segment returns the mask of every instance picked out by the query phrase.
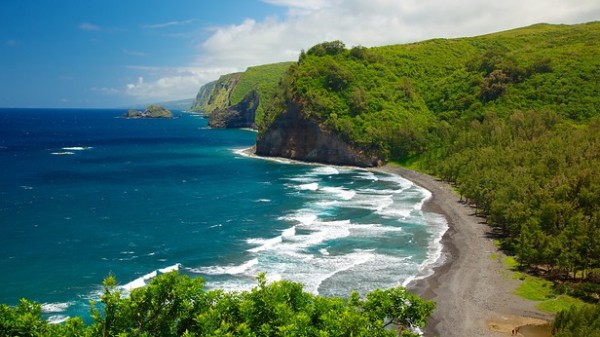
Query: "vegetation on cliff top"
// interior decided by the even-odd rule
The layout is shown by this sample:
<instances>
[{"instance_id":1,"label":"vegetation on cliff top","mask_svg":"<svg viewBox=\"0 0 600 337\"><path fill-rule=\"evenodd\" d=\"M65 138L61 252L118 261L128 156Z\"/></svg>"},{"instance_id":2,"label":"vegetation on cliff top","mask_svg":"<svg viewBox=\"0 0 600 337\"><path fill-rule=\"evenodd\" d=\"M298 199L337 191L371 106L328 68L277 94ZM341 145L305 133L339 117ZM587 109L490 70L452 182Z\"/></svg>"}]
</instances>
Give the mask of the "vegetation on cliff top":
<instances>
[{"instance_id":1,"label":"vegetation on cliff top","mask_svg":"<svg viewBox=\"0 0 600 337\"><path fill-rule=\"evenodd\" d=\"M41 305L24 300L14 308L0 304L0 335L40 337L61 336L121 336L186 336L396 336L396 330L389 327L395 326L402 336L417 336L409 328L422 327L434 308L434 302L423 300L400 287L387 290L375 290L362 298L353 292L348 299L320 297L304 292L301 284L285 281L267 284L264 275L258 276L258 286L250 291L240 292L225 292L221 290L204 291L202 279L180 276L175 272L155 277L147 287L134 289L127 298L120 292L113 277L106 278L101 306L92 305L92 324L86 325L81 318L70 318L63 324L50 324L41 318Z\"/></svg>"}]
</instances>

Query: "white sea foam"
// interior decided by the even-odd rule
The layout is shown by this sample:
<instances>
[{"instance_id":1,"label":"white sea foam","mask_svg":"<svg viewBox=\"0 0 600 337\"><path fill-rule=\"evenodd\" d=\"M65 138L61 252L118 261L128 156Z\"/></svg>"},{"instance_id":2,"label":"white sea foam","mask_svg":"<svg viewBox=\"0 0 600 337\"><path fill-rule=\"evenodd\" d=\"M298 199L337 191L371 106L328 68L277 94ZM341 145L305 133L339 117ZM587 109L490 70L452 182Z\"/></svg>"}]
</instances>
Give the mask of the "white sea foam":
<instances>
[{"instance_id":1,"label":"white sea foam","mask_svg":"<svg viewBox=\"0 0 600 337\"><path fill-rule=\"evenodd\" d=\"M259 246L248 250L250 252L254 252L254 253L271 249L273 247L277 244L283 241L281 236L278 236L270 239L259 239L255 238L247 239L246 242L251 245L257 245Z\"/></svg>"},{"instance_id":2,"label":"white sea foam","mask_svg":"<svg viewBox=\"0 0 600 337\"><path fill-rule=\"evenodd\" d=\"M165 268L159 269L158 270L161 274L168 273L174 271L178 271L180 267L180 264L176 264Z\"/></svg>"},{"instance_id":3,"label":"white sea foam","mask_svg":"<svg viewBox=\"0 0 600 337\"><path fill-rule=\"evenodd\" d=\"M295 187L296 189L301 190L307 190L314 191L318 190L319 186L319 184L315 182L313 183L302 184Z\"/></svg>"},{"instance_id":4,"label":"white sea foam","mask_svg":"<svg viewBox=\"0 0 600 337\"><path fill-rule=\"evenodd\" d=\"M267 199L266 198L262 199L257 199L256 202L261 203L267 203L271 202L271 199Z\"/></svg>"},{"instance_id":5,"label":"white sea foam","mask_svg":"<svg viewBox=\"0 0 600 337\"><path fill-rule=\"evenodd\" d=\"M329 194L331 194L338 198L342 199L343 200L351 200L356 194L356 192L343 187L322 187L320 190Z\"/></svg>"},{"instance_id":6,"label":"white sea foam","mask_svg":"<svg viewBox=\"0 0 600 337\"><path fill-rule=\"evenodd\" d=\"M63 323L69 319L71 317L64 315L50 315L47 320L49 324L59 324Z\"/></svg>"},{"instance_id":7,"label":"white sea foam","mask_svg":"<svg viewBox=\"0 0 600 337\"><path fill-rule=\"evenodd\" d=\"M311 210L307 209L301 209L289 215L278 218L280 220L292 222L297 222L305 226L310 226L318 219L318 215Z\"/></svg>"},{"instance_id":8,"label":"white sea foam","mask_svg":"<svg viewBox=\"0 0 600 337\"><path fill-rule=\"evenodd\" d=\"M209 286L232 290L246 290L256 285L253 275L265 271L269 282L285 279L303 283L306 290L315 293L322 292L347 296L350 290L356 289L363 294L377 287L382 288L405 284L416 278L426 277L440 260L442 249L440 239L448 226L437 219L423 218L422 206L431 195L428 191L399 176L347 169L330 166L315 166L303 175L282 178L289 190L302 195L304 203L297 210L293 210L278 219L289 224L289 228L283 230L274 237L254 238L247 239L249 257L238 264L208 266L188 270L192 272L212 276ZM394 248L395 243L409 242L415 227L423 234L421 226L426 226L428 242L427 253ZM339 185L343 178L334 176L348 173L356 180ZM359 214L359 218L340 219L339 214ZM381 237L386 240L383 247L377 245ZM357 249L357 247L379 247L376 249ZM309 191L312 193L299 193L295 191ZM361 211L347 210L352 208L361 209ZM357 223L361 221L373 223Z\"/></svg>"},{"instance_id":9,"label":"white sea foam","mask_svg":"<svg viewBox=\"0 0 600 337\"><path fill-rule=\"evenodd\" d=\"M379 179L373 172L365 171L361 171L355 176L361 179L369 180L374 181L378 181Z\"/></svg>"},{"instance_id":10,"label":"white sea foam","mask_svg":"<svg viewBox=\"0 0 600 337\"><path fill-rule=\"evenodd\" d=\"M343 206L365 209L375 211L380 211L394 204L393 195L364 195L360 194L362 195L358 195L349 202Z\"/></svg>"},{"instance_id":11,"label":"white sea foam","mask_svg":"<svg viewBox=\"0 0 600 337\"><path fill-rule=\"evenodd\" d=\"M41 305L42 312L45 313L58 313L66 311L73 303L71 302L65 302L63 303L45 303Z\"/></svg>"},{"instance_id":12,"label":"white sea foam","mask_svg":"<svg viewBox=\"0 0 600 337\"><path fill-rule=\"evenodd\" d=\"M308 176L300 176L298 177L294 177L286 178L286 180L302 183L309 183L318 182L321 180L319 179L314 177Z\"/></svg>"},{"instance_id":13,"label":"white sea foam","mask_svg":"<svg viewBox=\"0 0 600 337\"><path fill-rule=\"evenodd\" d=\"M50 154L55 155L73 155L76 153L69 151L61 151L59 152L53 152Z\"/></svg>"},{"instance_id":14,"label":"white sea foam","mask_svg":"<svg viewBox=\"0 0 600 337\"><path fill-rule=\"evenodd\" d=\"M314 168L313 168L309 174L316 175L337 175L341 172L336 167L330 166L318 166Z\"/></svg>"},{"instance_id":15,"label":"white sea foam","mask_svg":"<svg viewBox=\"0 0 600 337\"><path fill-rule=\"evenodd\" d=\"M254 266L258 265L258 259L254 258L240 265L219 266L215 266L196 268L191 268L187 269L188 271L199 274L212 275L236 275L243 274L251 270Z\"/></svg>"},{"instance_id":16,"label":"white sea foam","mask_svg":"<svg viewBox=\"0 0 600 337\"><path fill-rule=\"evenodd\" d=\"M159 273L162 274L167 273L173 271L179 270L181 264L177 264L160 269L155 270L126 284L120 288L126 292L130 292L134 289L140 288L146 286L150 280L159 275Z\"/></svg>"},{"instance_id":17,"label":"white sea foam","mask_svg":"<svg viewBox=\"0 0 600 337\"><path fill-rule=\"evenodd\" d=\"M68 151L82 151L86 150L93 149L93 147L85 146L77 146L75 147L64 147L61 149Z\"/></svg>"}]
</instances>

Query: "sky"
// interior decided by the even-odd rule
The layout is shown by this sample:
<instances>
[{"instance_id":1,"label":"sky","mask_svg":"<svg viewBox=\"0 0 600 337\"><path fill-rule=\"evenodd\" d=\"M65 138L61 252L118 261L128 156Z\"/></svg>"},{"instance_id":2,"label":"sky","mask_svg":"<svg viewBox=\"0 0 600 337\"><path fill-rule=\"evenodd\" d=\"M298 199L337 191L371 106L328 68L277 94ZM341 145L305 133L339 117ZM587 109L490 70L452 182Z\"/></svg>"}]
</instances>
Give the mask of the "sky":
<instances>
[{"instance_id":1,"label":"sky","mask_svg":"<svg viewBox=\"0 0 600 337\"><path fill-rule=\"evenodd\" d=\"M34 0L0 0L0 107L98 107L121 107L190 98L194 97L202 85L224 74L245 70L248 66L297 60L300 51L323 41L341 40L349 47L359 45L367 47L411 42L434 38L473 36L540 23L571 24L600 20L600 1L595 0L331 0Z\"/></svg>"}]
</instances>

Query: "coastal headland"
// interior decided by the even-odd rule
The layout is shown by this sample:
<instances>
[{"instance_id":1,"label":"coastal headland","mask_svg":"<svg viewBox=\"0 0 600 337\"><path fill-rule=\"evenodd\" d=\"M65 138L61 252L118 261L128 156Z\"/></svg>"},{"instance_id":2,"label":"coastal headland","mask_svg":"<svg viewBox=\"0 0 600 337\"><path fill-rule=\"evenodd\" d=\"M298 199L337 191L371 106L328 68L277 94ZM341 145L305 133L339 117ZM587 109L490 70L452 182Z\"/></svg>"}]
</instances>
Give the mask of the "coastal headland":
<instances>
[{"instance_id":1,"label":"coastal headland","mask_svg":"<svg viewBox=\"0 0 600 337\"><path fill-rule=\"evenodd\" d=\"M499 259L491 256L502 255L492 240L490 229L485 223L485 219L474 214L474 209L462 202L451 186L431 176L397 166L388 165L376 170L399 175L430 191L433 195L424 206L423 210L443 214L446 218L450 227L442 239L445 262L434 270L434 274L424 279L409 284L409 289L427 299L434 300L437 304L436 309L431 317L425 332L424 336L510 336L513 328L528 324L544 324L550 320L551 316L535 309L534 302L516 296L512 292L518 285L518 281L513 279Z\"/></svg>"}]
</instances>

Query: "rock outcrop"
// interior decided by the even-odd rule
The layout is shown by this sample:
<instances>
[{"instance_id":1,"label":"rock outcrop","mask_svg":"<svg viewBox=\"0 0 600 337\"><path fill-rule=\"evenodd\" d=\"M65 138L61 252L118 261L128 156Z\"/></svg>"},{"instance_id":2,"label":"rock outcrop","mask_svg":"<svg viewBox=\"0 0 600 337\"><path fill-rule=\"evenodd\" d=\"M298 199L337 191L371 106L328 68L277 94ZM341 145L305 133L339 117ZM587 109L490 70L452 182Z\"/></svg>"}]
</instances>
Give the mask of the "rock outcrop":
<instances>
[{"instance_id":1,"label":"rock outcrop","mask_svg":"<svg viewBox=\"0 0 600 337\"><path fill-rule=\"evenodd\" d=\"M172 112L161 106L153 104L151 104L143 111L139 111L132 109L127 112L127 118L173 118Z\"/></svg>"},{"instance_id":2,"label":"rock outcrop","mask_svg":"<svg viewBox=\"0 0 600 337\"><path fill-rule=\"evenodd\" d=\"M376 156L368 154L352 146L335 134L321 127L317 122L304 118L296 105L290 105L286 112L278 116L269 128L258 134L256 145L256 154L262 156L281 157L304 161L338 165L349 165L363 167L374 167L382 165L381 159Z\"/></svg>"}]
</instances>

